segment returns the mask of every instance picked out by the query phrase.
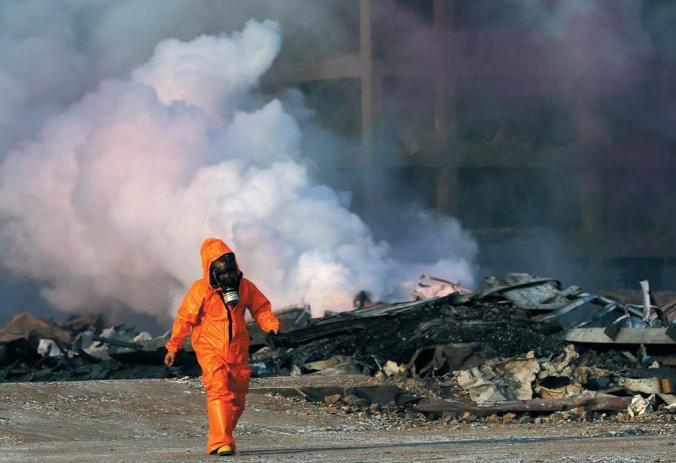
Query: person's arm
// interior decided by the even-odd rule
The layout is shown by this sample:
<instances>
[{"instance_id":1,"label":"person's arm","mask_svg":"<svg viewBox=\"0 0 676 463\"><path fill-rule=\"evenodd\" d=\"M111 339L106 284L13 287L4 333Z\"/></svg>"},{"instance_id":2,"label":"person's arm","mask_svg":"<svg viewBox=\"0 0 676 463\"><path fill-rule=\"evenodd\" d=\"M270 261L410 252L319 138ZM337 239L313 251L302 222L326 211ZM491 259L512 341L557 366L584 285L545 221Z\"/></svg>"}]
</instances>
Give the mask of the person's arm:
<instances>
[{"instance_id":1,"label":"person's arm","mask_svg":"<svg viewBox=\"0 0 676 463\"><path fill-rule=\"evenodd\" d=\"M189 334L198 314L204 298L203 291L201 291L197 282L191 286L186 294L178 310L176 318L173 324L172 333L170 339L165 346L167 350L164 363L168 366L172 365L175 359L176 352L182 348L185 339Z\"/></svg>"},{"instance_id":2,"label":"person's arm","mask_svg":"<svg viewBox=\"0 0 676 463\"><path fill-rule=\"evenodd\" d=\"M271 303L263 293L252 283L248 281L251 286L252 302L250 310L252 316L262 330L266 333L274 332L278 334L281 330L281 325L279 321L272 311Z\"/></svg>"}]
</instances>

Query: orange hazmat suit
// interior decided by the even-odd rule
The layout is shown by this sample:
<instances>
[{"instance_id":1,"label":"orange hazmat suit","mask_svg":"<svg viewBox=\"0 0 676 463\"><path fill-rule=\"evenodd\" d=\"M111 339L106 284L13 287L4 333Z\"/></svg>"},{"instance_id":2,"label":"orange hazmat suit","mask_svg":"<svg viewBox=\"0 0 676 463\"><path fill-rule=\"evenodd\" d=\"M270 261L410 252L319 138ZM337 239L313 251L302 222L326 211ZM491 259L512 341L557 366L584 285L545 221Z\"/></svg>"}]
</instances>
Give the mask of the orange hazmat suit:
<instances>
[{"instance_id":1,"label":"orange hazmat suit","mask_svg":"<svg viewBox=\"0 0 676 463\"><path fill-rule=\"evenodd\" d=\"M271 303L252 282L242 276L240 269L236 268L239 279L239 300L236 305L226 304L220 287L214 287L210 278L210 269L213 262L226 254L231 254L232 250L221 240L209 237L202 243L201 250L203 278L195 281L184 296L173 325L172 334L166 348L169 353L175 353L181 348L187 335L191 333L191 343L201 368L203 385L206 390L209 425L207 448L208 453L216 452L221 446L227 444L235 448L234 429L245 407L245 397L248 391L250 375L249 358L249 335L246 328L245 313L247 309L264 332L280 331L280 323L271 310Z\"/></svg>"}]
</instances>

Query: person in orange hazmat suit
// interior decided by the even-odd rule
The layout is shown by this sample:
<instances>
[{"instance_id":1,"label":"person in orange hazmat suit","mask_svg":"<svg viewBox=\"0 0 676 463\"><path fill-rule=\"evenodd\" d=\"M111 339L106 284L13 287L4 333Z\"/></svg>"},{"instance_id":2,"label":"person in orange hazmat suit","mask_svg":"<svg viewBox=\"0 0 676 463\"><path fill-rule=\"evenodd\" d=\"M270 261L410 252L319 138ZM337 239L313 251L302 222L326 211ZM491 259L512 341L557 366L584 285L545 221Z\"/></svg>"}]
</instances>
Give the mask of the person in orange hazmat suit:
<instances>
[{"instance_id":1,"label":"person in orange hazmat suit","mask_svg":"<svg viewBox=\"0 0 676 463\"><path fill-rule=\"evenodd\" d=\"M206 391L209 428L207 450L209 454L230 455L235 454L235 441L233 431L245 407L245 397L249 389L250 369L248 364L249 352L249 337L245 321L245 310L249 311L263 331L273 339L277 336L283 338L284 334L280 333L281 325L271 309L271 303L253 283L244 277L237 264L233 251L221 239L209 238L202 243L201 250L203 278L195 281L186 293L177 313L173 326L171 338L166 345L167 352L164 361L167 366L173 365L177 351L182 348L184 340L191 333L191 342L201 368L203 385Z\"/></svg>"}]
</instances>

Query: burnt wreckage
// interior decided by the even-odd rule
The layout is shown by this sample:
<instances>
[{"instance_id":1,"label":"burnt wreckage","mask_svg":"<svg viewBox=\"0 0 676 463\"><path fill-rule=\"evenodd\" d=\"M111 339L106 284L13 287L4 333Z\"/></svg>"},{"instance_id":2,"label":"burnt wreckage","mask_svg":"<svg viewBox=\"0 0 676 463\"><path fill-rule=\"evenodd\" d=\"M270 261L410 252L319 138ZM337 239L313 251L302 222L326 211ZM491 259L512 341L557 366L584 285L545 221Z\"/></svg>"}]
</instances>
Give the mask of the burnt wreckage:
<instances>
[{"instance_id":1,"label":"burnt wreckage","mask_svg":"<svg viewBox=\"0 0 676 463\"><path fill-rule=\"evenodd\" d=\"M637 305L586 292L576 286L563 289L557 280L516 273L486 278L487 288L473 292L455 285L443 296L398 303L383 303L313 319L308 307L293 307L277 312L290 336L290 345L273 349L264 345L265 335L250 321L252 376L365 375L378 384L344 391L292 387L288 390L309 400L332 402L355 396L362 405L387 400L423 413L481 416L510 413L549 413L565 410L577 410L581 413L622 412L632 416L645 414L657 409L670 413L676 387L676 300L657 305L646 282L642 282L642 297ZM0 327L0 381L70 380L124 378L157 378L200 375L188 340L176 367L166 368L161 364L168 334L155 338L122 325L104 329L100 317L74 317L62 325L37 319L24 312ZM405 391L412 380L428 384L425 397ZM380 389L380 399L376 399L366 391L373 386ZM428 287L422 294L442 294Z\"/></svg>"}]
</instances>

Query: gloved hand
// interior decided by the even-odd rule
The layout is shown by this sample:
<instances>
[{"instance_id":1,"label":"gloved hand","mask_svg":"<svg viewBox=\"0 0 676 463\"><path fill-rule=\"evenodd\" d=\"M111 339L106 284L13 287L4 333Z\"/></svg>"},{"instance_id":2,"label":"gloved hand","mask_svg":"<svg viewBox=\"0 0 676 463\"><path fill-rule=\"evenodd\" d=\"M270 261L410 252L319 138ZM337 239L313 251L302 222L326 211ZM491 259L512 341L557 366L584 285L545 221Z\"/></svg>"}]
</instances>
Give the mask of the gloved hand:
<instances>
[{"instance_id":1,"label":"gloved hand","mask_svg":"<svg viewBox=\"0 0 676 463\"><path fill-rule=\"evenodd\" d=\"M267 346L271 349L275 349L283 347L289 347L291 339L289 333L275 333L274 331L270 331L265 338L265 342Z\"/></svg>"},{"instance_id":2,"label":"gloved hand","mask_svg":"<svg viewBox=\"0 0 676 463\"><path fill-rule=\"evenodd\" d=\"M174 364L176 356L176 352L167 352L164 359L164 363L167 367L171 367Z\"/></svg>"}]
</instances>

